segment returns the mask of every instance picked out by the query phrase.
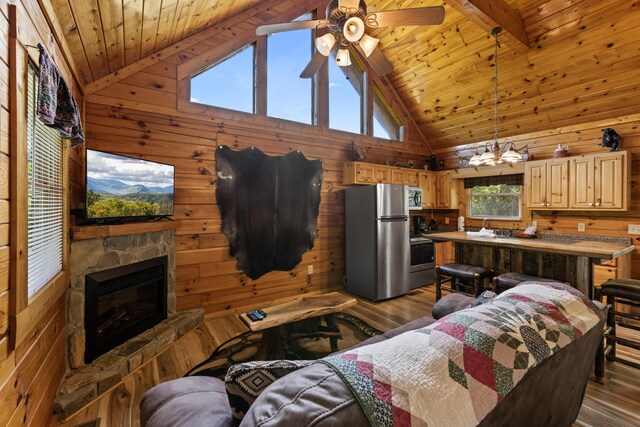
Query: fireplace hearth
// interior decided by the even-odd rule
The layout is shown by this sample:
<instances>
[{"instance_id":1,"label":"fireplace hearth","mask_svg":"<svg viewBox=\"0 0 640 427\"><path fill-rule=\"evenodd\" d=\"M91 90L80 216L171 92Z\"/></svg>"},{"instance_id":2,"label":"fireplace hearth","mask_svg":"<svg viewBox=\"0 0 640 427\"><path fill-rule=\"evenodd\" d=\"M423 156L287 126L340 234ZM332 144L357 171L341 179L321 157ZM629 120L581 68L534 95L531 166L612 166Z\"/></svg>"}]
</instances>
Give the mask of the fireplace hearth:
<instances>
[{"instance_id":1,"label":"fireplace hearth","mask_svg":"<svg viewBox=\"0 0 640 427\"><path fill-rule=\"evenodd\" d=\"M167 317L167 255L86 275L85 284L85 332L86 336L85 363L91 363L96 358L159 323Z\"/></svg>"}]
</instances>

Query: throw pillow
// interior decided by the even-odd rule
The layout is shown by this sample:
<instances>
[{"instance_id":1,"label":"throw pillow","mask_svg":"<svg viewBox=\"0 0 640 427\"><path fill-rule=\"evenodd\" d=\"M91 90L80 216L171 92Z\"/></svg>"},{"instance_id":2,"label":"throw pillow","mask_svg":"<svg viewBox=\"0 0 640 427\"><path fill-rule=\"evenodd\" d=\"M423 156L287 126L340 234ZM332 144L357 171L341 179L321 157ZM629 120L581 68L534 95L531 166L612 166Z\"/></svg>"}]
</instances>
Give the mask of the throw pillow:
<instances>
[{"instance_id":1,"label":"throw pillow","mask_svg":"<svg viewBox=\"0 0 640 427\"><path fill-rule=\"evenodd\" d=\"M237 364L230 367L225 377L225 385L233 415L236 420L241 421L251 405L264 389L280 378L296 370L307 366L315 362L314 360L302 360L298 361L280 360L272 361L256 361Z\"/></svg>"}]
</instances>

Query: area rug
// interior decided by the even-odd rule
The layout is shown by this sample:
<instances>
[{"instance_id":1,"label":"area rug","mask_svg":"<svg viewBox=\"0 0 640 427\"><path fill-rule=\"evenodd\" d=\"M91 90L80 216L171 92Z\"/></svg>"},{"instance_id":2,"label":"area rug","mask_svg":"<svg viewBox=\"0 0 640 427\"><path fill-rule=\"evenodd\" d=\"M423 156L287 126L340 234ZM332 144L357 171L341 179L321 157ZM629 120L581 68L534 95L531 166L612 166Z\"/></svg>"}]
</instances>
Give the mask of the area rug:
<instances>
[{"instance_id":1,"label":"area rug","mask_svg":"<svg viewBox=\"0 0 640 427\"><path fill-rule=\"evenodd\" d=\"M217 377L223 379L229 367L237 363L252 361L257 351L262 336L261 332L248 331L238 336L230 339L217 347L207 359L190 370L185 376L191 376L196 375ZM338 341L338 349L342 350L357 344L373 336L382 334L382 332L355 316L345 313L336 313L335 318L343 338ZM289 360L315 360L326 356L331 353L329 338L304 338L298 340L286 356Z\"/></svg>"}]
</instances>

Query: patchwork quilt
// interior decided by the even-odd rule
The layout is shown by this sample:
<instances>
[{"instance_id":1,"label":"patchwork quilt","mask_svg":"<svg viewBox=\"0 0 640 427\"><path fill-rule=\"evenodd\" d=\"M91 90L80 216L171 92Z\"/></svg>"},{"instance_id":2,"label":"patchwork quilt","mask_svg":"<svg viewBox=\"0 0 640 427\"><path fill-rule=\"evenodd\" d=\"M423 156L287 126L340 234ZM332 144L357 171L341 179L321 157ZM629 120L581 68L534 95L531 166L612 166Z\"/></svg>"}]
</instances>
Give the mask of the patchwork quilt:
<instances>
[{"instance_id":1,"label":"patchwork quilt","mask_svg":"<svg viewBox=\"0 0 640 427\"><path fill-rule=\"evenodd\" d=\"M329 365L339 374L355 395L373 426L476 426L490 413L531 369L590 330L600 321L601 311L579 291L566 285L528 282L502 293L490 303L453 313L424 328L406 332L388 340L328 357L320 361Z\"/></svg>"}]
</instances>

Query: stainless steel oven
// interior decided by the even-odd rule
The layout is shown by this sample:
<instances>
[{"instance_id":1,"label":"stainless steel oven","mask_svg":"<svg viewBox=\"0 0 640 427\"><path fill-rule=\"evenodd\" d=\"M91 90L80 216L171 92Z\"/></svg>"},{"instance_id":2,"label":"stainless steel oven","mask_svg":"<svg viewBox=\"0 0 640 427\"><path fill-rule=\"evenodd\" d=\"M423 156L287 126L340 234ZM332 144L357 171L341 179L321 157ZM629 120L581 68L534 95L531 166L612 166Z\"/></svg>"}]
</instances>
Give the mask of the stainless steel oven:
<instances>
[{"instance_id":1,"label":"stainless steel oven","mask_svg":"<svg viewBox=\"0 0 640 427\"><path fill-rule=\"evenodd\" d=\"M434 243L429 239L421 237L411 238L410 247L410 283L412 289L434 283L435 279L435 262Z\"/></svg>"}]
</instances>

